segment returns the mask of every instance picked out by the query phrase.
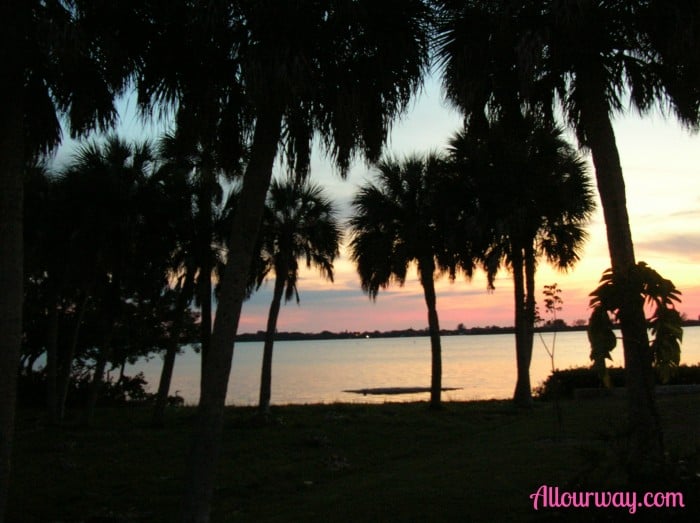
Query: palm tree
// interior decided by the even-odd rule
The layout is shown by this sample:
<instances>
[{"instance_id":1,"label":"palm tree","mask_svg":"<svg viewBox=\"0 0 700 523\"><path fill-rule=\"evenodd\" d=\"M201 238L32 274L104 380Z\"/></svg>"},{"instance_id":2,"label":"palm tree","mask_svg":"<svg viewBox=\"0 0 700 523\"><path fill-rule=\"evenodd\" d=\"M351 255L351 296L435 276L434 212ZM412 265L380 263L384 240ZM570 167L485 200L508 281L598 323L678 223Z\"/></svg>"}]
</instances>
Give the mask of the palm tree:
<instances>
[{"instance_id":1,"label":"palm tree","mask_svg":"<svg viewBox=\"0 0 700 523\"><path fill-rule=\"evenodd\" d=\"M163 364L154 406L152 421L153 425L160 426L164 423L164 418L176 356L180 348L183 324L189 307L195 296L196 278L198 270L197 255L203 253L195 247L195 239L198 235L196 225L196 188L193 183L191 165L168 162L163 150L164 140L160 140L159 160L165 163L159 167L155 176L161 184L166 195L164 212L169 218L169 228L173 236L172 248L167 265L168 280L167 285L168 289L175 282L173 290L176 296L168 320L168 340L163 360ZM200 324L200 343L204 333Z\"/></svg>"},{"instance_id":2,"label":"palm tree","mask_svg":"<svg viewBox=\"0 0 700 523\"><path fill-rule=\"evenodd\" d=\"M83 216L79 213L88 205L83 198L96 187L81 186L81 180L76 180L50 172L43 163L29 169L25 184L25 207L24 211L25 237L25 295L33 288L39 300L25 300L25 340L29 341L36 330L44 335L43 343L38 344L46 353L47 404L50 423L56 424L62 421L72 362L77 343L77 336L85 313L89 291L95 283L98 266L93 251L95 240L81 234ZM60 332L74 322L71 344L59 343ZM35 319L32 325L32 314Z\"/></svg>"},{"instance_id":3,"label":"palm tree","mask_svg":"<svg viewBox=\"0 0 700 523\"><path fill-rule=\"evenodd\" d=\"M263 353L259 405L260 414L267 415L269 411L271 392L273 346L282 297L289 302L294 296L299 303L298 285L299 259L305 259L307 267L316 266L323 276L333 282L333 261L338 254L341 234L332 203L325 197L321 187L305 182L289 180L285 182L273 181L269 193L260 236L260 262L254 265L260 269L256 277L258 289L270 272L274 272L274 285L273 296L269 311Z\"/></svg>"},{"instance_id":4,"label":"palm tree","mask_svg":"<svg viewBox=\"0 0 700 523\"><path fill-rule=\"evenodd\" d=\"M108 2L47 2L29 1L18 3L4 2L0 9L1 31L0 51L4 69L3 75L4 95L0 104L0 196L0 242L3 247L0 256L0 328L3 334L0 338L0 522L4 517L9 479L16 392L16 377L20 354L22 323L23 271L23 194L22 173L27 159L41 152L51 150L60 142L61 134L58 116L65 116L72 134L82 134L98 126L106 129L113 122L116 114L113 101L125 88L131 68L128 50L139 47L115 45L115 39L129 32L113 30L120 21L131 21L129 13L132 6L121 6ZM120 16L112 16L111 10L118 12Z\"/></svg>"},{"instance_id":5,"label":"palm tree","mask_svg":"<svg viewBox=\"0 0 700 523\"><path fill-rule=\"evenodd\" d=\"M191 134L185 129L180 128L174 133L167 133L161 138L159 146L159 156L163 164L160 169L160 177L184 174L191 181L193 198L192 207L195 211L189 238L180 243L180 259L186 252L194 265L189 268L197 271L196 283L198 304L201 310L201 337L202 367L209 351L212 323L212 277L217 268L220 249L216 237L216 221L220 219L224 190L221 184L222 180L231 181L238 172L239 165L237 160L233 160L219 151L220 145L209 144L201 138L196 138L196 127Z\"/></svg>"},{"instance_id":6,"label":"palm tree","mask_svg":"<svg viewBox=\"0 0 700 523\"><path fill-rule=\"evenodd\" d=\"M632 106L644 114L659 105L672 110L684 124L696 127L700 121L700 41L697 37L700 20L700 7L696 2L626 1L598 2L590 0L574 2L502 1L488 2L443 0L442 5L442 23L437 51L443 70L443 81L448 97L470 117L482 117L485 104L496 112L513 112L514 101L528 106L550 120L559 104L567 122L576 132L580 146L591 150L607 231L612 270L619 281L633 281L636 263L626 204L624 179L612 123L613 114L623 112L626 97ZM654 399L652 363L640 291L632 286L621 308L620 323L623 339L631 432L629 466L631 478L647 478L654 475L663 459L661 429ZM478 32L466 30L477 17L480 23Z\"/></svg>"},{"instance_id":7,"label":"palm tree","mask_svg":"<svg viewBox=\"0 0 700 523\"><path fill-rule=\"evenodd\" d=\"M344 174L356 153L361 152L371 160L378 160L392 121L402 112L421 83L428 60L430 11L423 0L374 2L369 0L335 0L331 2L266 0L253 2L176 2L167 13L153 12L150 42L139 73L138 85L142 107L150 108L154 101L171 102L210 123L209 129L225 123L239 131L235 145L250 127L231 123L255 121L240 199L229 235L230 256L224 273L209 351L203 371L201 394L193 446L186 475L184 520L193 522L208 520L234 342L268 190L280 143L285 142L289 168L302 177L308 169L312 138L316 132ZM242 114L252 115L250 120L238 117Z\"/></svg>"},{"instance_id":8,"label":"palm tree","mask_svg":"<svg viewBox=\"0 0 700 523\"><path fill-rule=\"evenodd\" d=\"M70 194L69 202L77 224L74 235L80 237L74 242L93 261L96 281L92 291L101 315L103 337L97 355L84 422L89 423L99 394L105 370L114 350L114 334L120 320L124 302L131 292L146 293L146 287L157 290L163 287L165 275L164 264L169 247L160 241L166 237L165 231L155 232L158 226L149 214L160 207L156 186L152 183L153 156L149 142L130 144L115 136L110 136L102 143L93 140L81 146L63 175L63 183Z\"/></svg>"},{"instance_id":9,"label":"palm tree","mask_svg":"<svg viewBox=\"0 0 700 523\"><path fill-rule=\"evenodd\" d=\"M46 350L46 362L47 402L49 423L57 424L59 420L57 395L59 326L65 307L63 301L69 265L63 255L67 238L61 233L62 225L56 214L51 212L54 205L56 186L45 163L39 162L27 167L24 186L24 259L25 295L34 295L25 301L23 314L26 330L23 339L28 342L32 337L29 330L38 330L45 334L44 343L37 344ZM36 319L32 320L32 314Z\"/></svg>"},{"instance_id":10,"label":"palm tree","mask_svg":"<svg viewBox=\"0 0 700 523\"><path fill-rule=\"evenodd\" d=\"M181 347L183 325L186 315L189 302L193 296L194 278L194 271L185 268L184 274L180 275L174 288L175 300L169 320L168 339L163 360L163 365L155 400L152 421L153 426L159 427L164 424L165 410L168 400L176 356Z\"/></svg>"},{"instance_id":11,"label":"palm tree","mask_svg":"<svg viewBox=\"0 0 700 523\"><path fill-rule=\"evenodd\" d=\"M40 345L47 355L47 397L51 422L62 420L74 360L79 346L79 335L90 298L102 317L101 333L108 336L111 343L105 345L104 338L95 340L93 352L97 361L93 391L97 393L106 364L123 362L151 349L162 324L158 319L152 326L148 321L159 316L170 296L162 291L165 286L165 267L174 248L176 238L174 229L188 210L170 203L179 199L176 184L165 185L153 177L147 176L151 166L149 147L142 144L129 144L111 135L103 142L84 143L69 166L57 176L49 176L33 168L27 182L28 187L25 223L29 225L26 236L27 256L25 264L28 288L40 289L40 307L28 303L27 314L44 318L43 325L27 326L27 339L32 337L31 328L47 332ZM70 336L66 336L66 328L72 329ZM106 299L111 293L115 300ZM91 402L98 398L94 393Z\"/></svg>"},{"instance_id":12,"label":"palm tree","mask_svg":"<svg viewBox=\"0 0 700 523\"><path fill-rule=\"evenodd\" d=\"M555 127L539 126L530 118L496 122L476 133L465 130L453 137L450 146L451 157L477 199L482 230L486 230L487 243L483 257L487 266L492 268L501 260L512 270L514 283L517 378L514 395L515 405L530 406L532 401L529 371L533 347L535 315L535 274L538 259L543 258L561 270L568 270L579 260L581 248L587 237L584 228L594 209L594 199L584 163L562 136L562 131ZM488 274L491 282L495 274L492 269Z\"/></svg>"},{"instance_id":13,"label":"palm tree","mask_svg":"<svg viewBox=\"0 0 700 523\"><path fill-rule=\"evenodd\" d=\"M212 277L223 270L221 230L225 223L231 225L222 206L224 192L223 181L230 181L238 174L240 158L236 155L227 155L217 143L206 145L197 126L193 124L187 129L179 128L175 133L166 133L159 141L159 159L161 163L157 175L166 188L169 198L171 220L175 221L176 235L176 247L172 254L171 270L176 281L178 296L173 313L172 332L166 352L154 410L153 424L162 425L176 354L179 349L180 331L188 307L193 297L200 310L200 342L203 368L211 337L212 315Z\"/></svg>"},{"instance_id":14,"label":"palm tree","mask_svg":"<svg viewBox=\"0 0 700 523\"><path fill-rule=\"evenodd\" d=\"M452 186L448 185L452 178L446 161L438 155L430 154L425 157L413 156L401 161L389 158L383 160L377 166L378 183L367 183L353 199L354 216L350 220L351 231L350 253L357 266L363 290L375 301L380 288L385 288L394 282L402 285L405 281L409 265L416 264L428 311L428 322L431 345L432 364L430 408L439 408L441 404L442 372L441 346L434 280L437 275L449 271L452 276L455 271L454 257L447 248L448 228L453 227L457 217L445 215L445 202ZM472 275L469 267L467 274Z\"/></svg>"}]
</instances>

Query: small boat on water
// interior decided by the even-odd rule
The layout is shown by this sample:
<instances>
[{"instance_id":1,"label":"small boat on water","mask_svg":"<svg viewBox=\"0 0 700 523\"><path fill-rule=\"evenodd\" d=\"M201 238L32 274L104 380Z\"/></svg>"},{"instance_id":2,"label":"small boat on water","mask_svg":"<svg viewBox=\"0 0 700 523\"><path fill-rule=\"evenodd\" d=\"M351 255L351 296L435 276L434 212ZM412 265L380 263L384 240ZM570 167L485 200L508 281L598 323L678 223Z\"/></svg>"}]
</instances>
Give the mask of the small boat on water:
<instances>
[{"instance_id":1,"label":"small boat on water","mask_svg":"<svg viewBox=\"0 0 700 523\"><path fill-rule=\"evenodd\" d=\"M366 395L398 395L403 394L430 393L430 387L381 387L379 388L369 388L349 390L345 390L342 392ZM461 388L445 387L440 390L443 391L448 391L461 390Z\"/></svg>"}]
</instances>

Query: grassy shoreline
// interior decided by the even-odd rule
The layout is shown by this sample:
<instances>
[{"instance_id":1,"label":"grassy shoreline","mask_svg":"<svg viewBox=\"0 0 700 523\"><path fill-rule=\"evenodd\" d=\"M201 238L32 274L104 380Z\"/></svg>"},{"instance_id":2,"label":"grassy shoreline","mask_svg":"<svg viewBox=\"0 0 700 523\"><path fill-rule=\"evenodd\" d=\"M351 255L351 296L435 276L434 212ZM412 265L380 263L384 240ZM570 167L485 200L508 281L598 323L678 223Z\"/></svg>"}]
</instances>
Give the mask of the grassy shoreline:
<instances>
[{"instance_id":1,"label":"grassy shoreline","mask_svg":"<svg viewBox=\"0 0 700 523\"><path fill-rule=\"evenodd\" d=\"M624 401L617 398L562 401L563 425L559 431L551 404L538 402L531 411L518 411L507 401L448 402L442 412L429 412L425 403L339 404L273 407L270 423L260 423L251 407L227 407L221 462L212 521L319 521L486 521L571 520L571 511L534 511L529 496L541 485L602 490L622 485L622 470L615 465L624 444ZM99 410L94 427L87 429L69 425L62 428L48 427L42 413L25 409L19 412L14 469L10 493L9 522L168 522L177 520L181 483L194 413L193 407L170 409L165 429L150 428L150 409L135 406ZM670 456L697 456L699 440L698 394L658 398ZM658 508L647 516L666 517ZM578 517L590 515L578 510ZM690 516L689 509L679 515Z\"/></svg>"}]
</instances>

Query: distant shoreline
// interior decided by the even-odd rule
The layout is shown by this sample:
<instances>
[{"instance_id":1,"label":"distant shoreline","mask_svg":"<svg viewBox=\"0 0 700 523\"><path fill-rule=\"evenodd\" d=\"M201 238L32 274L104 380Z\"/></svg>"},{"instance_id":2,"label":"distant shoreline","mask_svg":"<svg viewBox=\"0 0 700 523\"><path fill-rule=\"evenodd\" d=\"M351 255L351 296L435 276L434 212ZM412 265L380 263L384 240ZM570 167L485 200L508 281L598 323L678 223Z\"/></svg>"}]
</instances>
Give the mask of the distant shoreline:
<instances>
[{"instance_id":1,"label":"distant shoreline","mask_svg":"<svg viewBox=\"0 0 700 523\"><path fill-rule=\"evenodd\" d=\"M428 329L410 329L383 331L353 331L333 332L325 330L317 333L291 332L278 332L275 336L275 341L320 340L378 338L419 337L429 336ZM514 334L515 330L512 326L505 327L499 326L487 326L449 330L444 329L440 331L441 336L471 335ZM587 331L587 326L556 325L558 326L545 326L536 328L534 332L560 332ZM245 333L237 336L236 341L243 342L250 342L264 341L265 334L263 330L256 333ZM682 326L691 327L700 326L700 320L686 320Z\"/></svg>"}]
</instances>

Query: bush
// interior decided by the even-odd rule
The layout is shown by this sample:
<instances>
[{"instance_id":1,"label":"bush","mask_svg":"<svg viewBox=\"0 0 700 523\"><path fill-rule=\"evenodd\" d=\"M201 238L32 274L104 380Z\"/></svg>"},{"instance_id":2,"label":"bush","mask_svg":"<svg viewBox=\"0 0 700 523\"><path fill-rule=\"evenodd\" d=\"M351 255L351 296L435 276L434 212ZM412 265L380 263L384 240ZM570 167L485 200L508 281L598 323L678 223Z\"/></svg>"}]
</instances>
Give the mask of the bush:
<instances>
[{"instance_id":1,"label":"bush","mask_svg":"<svg viewBox=\"0 0 700 523\"><path fill-rule=\"evenodd\" d=\"M123 405L130 402L144 402L150 400L152 395L146 392L147 383L142 372L132 376L123 376L118 380L108 379L103 383L97 405L104 406L114 406ZM46 373L42 371L27 373L21 373L18 378L18 402L20 406L41 408L46 405L47 392ZM72 378L69 387L67 399L67 407L76 408L82 407L86 404L90 386L90 374L79 374Z\"/></svg>"},{"instance_id":2,"label":"bush","mask_svg":"<svg viewBox=\"0 0 700 523\"><path fill-rule=\"evenodd\" d=\"M595 370L590 367L578 367L554 371L540 386L536 387L534 393L539 399L548 400L554 399L557 391L559 398L573 398L575 389L584 388L599 388L604 389L604 385ZM680 365L671 376L668 385L677 385L700 384L700 365ZM624 369L619 367L608 368L612 387L625 387ZM657 375L657 385L662 383Z\"/></svg>"}]
</instances>

